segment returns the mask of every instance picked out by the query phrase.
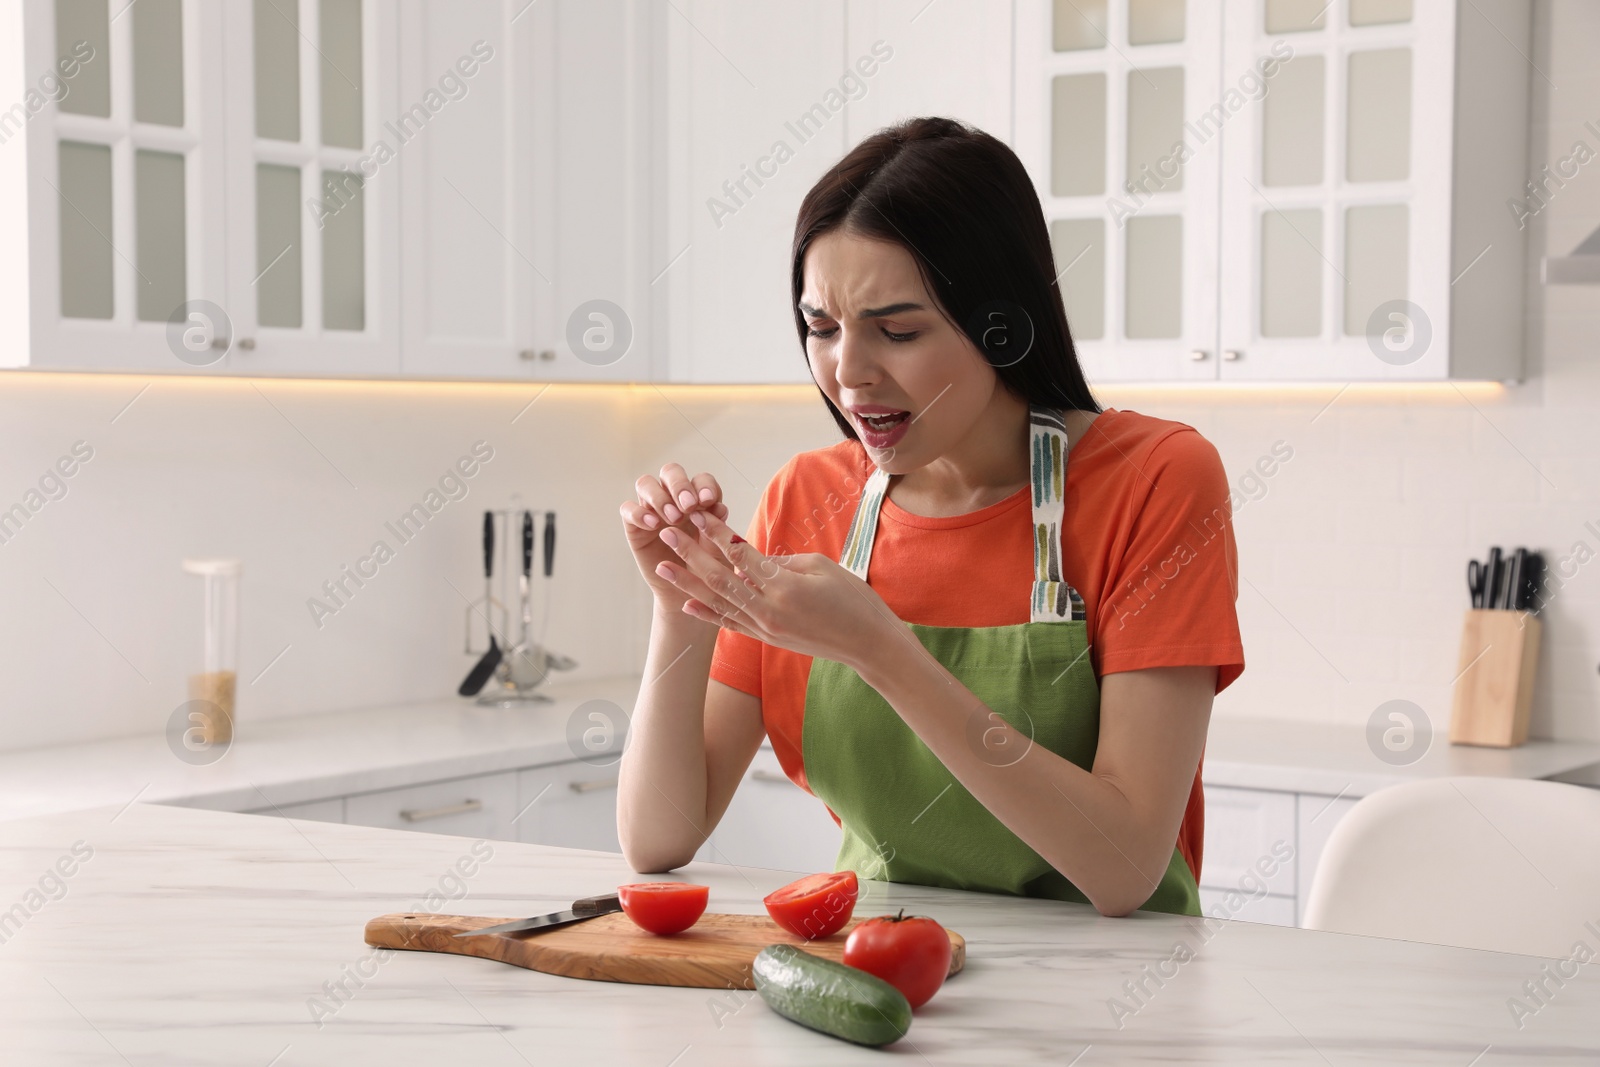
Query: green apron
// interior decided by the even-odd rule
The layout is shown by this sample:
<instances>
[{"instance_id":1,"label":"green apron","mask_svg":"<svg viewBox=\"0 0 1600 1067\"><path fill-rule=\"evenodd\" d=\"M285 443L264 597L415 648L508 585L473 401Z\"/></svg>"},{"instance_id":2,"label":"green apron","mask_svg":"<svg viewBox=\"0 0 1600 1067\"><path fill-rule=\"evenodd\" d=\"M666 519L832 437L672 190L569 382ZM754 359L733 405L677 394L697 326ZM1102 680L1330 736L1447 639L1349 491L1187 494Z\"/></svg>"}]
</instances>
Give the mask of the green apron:
<instances>
[{"instance_id":1,"label":"green apron","mask_svg":"<svg viewBox=\"0 0 1600 1067\"><path fill-rule=\"evenodd\" d=\"M843 837L835 868L854 870L863 877L968 890L1087 902L1085 895L990 813L948 770L879 693L843 664L817 657L809 671L802 734L803 760L809 787L842 821ZM974 628L906 624L912 635L987 707L974 706L967 728L969 742L985 761L1001 766L1016 762L1027 749L993 744L994 715L1036 743L1089 771L1098 742L1099 693L1090 658L1084 602L1062 577L1060 555L1067 445L1062 413L1037 407L1030 410L1034 577L1028 590L997 590L999 595L1030 596L1030 622L1015 625ZM889 474L878 468L867 481L842 550L840 563L866 581L879 510L889 485ZM1201 915L1195 879L1176 846L1166 871L1143 909ZM1063 796L1043 796L1039 802L1068 809Z\"/></svg>"}]
</instances>

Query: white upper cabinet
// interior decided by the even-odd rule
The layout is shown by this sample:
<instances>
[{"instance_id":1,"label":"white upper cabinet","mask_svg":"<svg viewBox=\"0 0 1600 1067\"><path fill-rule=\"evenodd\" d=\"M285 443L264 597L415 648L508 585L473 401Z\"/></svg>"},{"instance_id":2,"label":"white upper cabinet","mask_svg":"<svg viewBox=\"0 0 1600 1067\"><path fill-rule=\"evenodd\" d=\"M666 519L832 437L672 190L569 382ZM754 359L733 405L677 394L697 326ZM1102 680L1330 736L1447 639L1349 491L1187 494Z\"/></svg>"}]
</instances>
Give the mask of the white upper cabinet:
<instances>
[{"instance_id":1,"label":"white upper cabinet","mask_svg":"<svg viewBox=\"0 0 1600 1067\"><path fill-rule=\"evenodd\" d=\"M693 382L810 382L796 328L790 288L790 250L796 213L804 194L843 153L846 142L846 103L858 83L870 84L846 50L844 0L818 0L802 4L754 4L739 0L679 0L660 14L666 76L663 96L661 153L664 225L649 283L665 315L666 380ZM875 71L880 59L866 52L867 65Z\"/></svg>"},{"instance_id":2,"label":"white upper cabinet","mask_svg":"<svg viewBox=\"0 0 1600 1067\"><path fill-rule=\"evenodd\" d=\"M1530 12L1523 1L1486 6L1437 0L1231 0L1222 6L1181 0L1023 0L1018 7L1018 143L1047 207L1069 318L1091 380L1399 380L1508 379L1521 376L1524 241L1504 200L1525 181Z\"/></svg>"},{"instance_id":3,"label":"white upper cabinet","mask_svg":"<svg viewBox=\"0 0 1600 1067\"><path fill-rule=\"evenodd\" d=\"M396 146L397 25L394 5L370 0L239 0L225 5L224 82L219 88L226 107L227 210L223 224L228 246L227 300L222 306L232 324L232 343L219 369L243 374L392 375L399 339L400 190L390 153Z\"/></svg>"},{"instance_id":4,"label":"white upper cabinet","mask_svg":"<svg viewBox=\"0 0 1600 1067\"><path fill-rule=\"evenodd\" d=\"M723 383L810 382L790 295L792 227L805 192L851 147L877 129L914 114L959 117L1012 144L1036 179L1073 335L1091 381L1512 379L1521 375L1524 237L1506 203L1527 185L1529 1L1387 0L820 0L791 4L703 0L25 0L0 7L0 83L16 106L0 114L0 365L183 373Z\"/></svg>"},{"instance_id":5,"label":"white upper cabinet","mask_svg":"<svg viewBox=\"0 0 1600 1067\"><path fill-rule=\"evenodd\" d=\"M1017 149L1036 180L1052 239L1070 330L1090 382L1114 379L1178 381L1216 377L1219 279L1216 264L1218 236L1217 198L1222 152L1216 133L1189 121L1215 102L1221 66L1221 15L1208 0L1021 0L1017 41Z\"/></svg>"},{"instance_id":6,"label":"white upper cabinet","mask_svg":"<svg viewBox=\"0 0 1600 1067\"><path fill-rule=\"evenodd\" d=\"M604 381L651 379L648 303L642 278L649 231L644 198L649 97L649 20L644 6L629 2L493 0L405 0L400 46L402 115L414 114L425 127L405 143L398 164L403 199L402 300L402 372L409 376ZM432 118L415 105L434 100Z\"/></svg>"},{"instance_id":7,"label":"white upper cabinet","mask_svg":"<svg viewBox=\"0 0 1600 1067\"><path fill-rule=\"evenodd\" d=\"M226 153L223 110L214 86L221 66L222 12L197 0L158 0L113 17L107 0L29 0L5 13L14 23L0 31L5 103L19 102L0 118L0 187L4 192L4 272L11 313L5 319L0 366L112 368L164 365L183 368L169 348L168 320L191 300L227 303L225 233L216 223L224 217ZM215 359L208 337L194 344L203 360ZM25 308L14 296L27 293Z\"/></svg>"}]
</instances>

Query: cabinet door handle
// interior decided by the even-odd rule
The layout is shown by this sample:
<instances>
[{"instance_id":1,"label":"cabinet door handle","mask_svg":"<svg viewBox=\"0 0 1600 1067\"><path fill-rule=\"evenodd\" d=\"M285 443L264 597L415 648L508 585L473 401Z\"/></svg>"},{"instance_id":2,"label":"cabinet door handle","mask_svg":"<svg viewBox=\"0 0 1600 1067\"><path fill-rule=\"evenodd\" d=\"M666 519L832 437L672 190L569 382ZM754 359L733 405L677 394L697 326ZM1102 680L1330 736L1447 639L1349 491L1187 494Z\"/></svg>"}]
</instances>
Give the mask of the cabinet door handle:
<instances>
[{"instance_id":1,"label":"cabinet door handle","mask_svg":"<svg viewBox=\"0 0 1600 1067\"><path fill-rule=\"evenodd\" d=\"M751 772L751 780L777 783L792 784L791 780L784 774L764 769L756 769Z\"/></svg>"},{"instance_id":2,"label":"cabinet door handle","mask_svg":"<svg viewBox=\"0 0 1600 1067\"><path fill-rule=\"evenodd\" d=\"M483 808L482 800L468 799L460 803L429 809L402 809L399 814L404 821L413 823L460 814L478 811Z\"/></svg>"},{"instance_id":3,"label":"cabinet door handle","mask_svg":"<svg viewBox=\"0 0 1600 1067\"><path fill-rule=\"evenodd\" d=\"M1222 357L1224 361L1237 361L1243 356L1240 350L1231 350L1224 350Z\"/></svg>"},{"instance_id":4,"label":"cabinet door handle","mask_svg":"<svg viewBox=\"0 0 1600 1067\"><path fill-rule=\"evenodd\" d=\"M604 789L613 788L618 785L618 778L584 781L573 781L568 783L568 787L572 792L581 794Z\"/></svg>"},{"instance_id":5,"label":"cabinet door handle","mask_svg":"<svg viewBox=\"0 0 1600 1067\"><path fill-rule=\"evenodd\" d=\"M1203 361L1210 357L1208 350L1200 349L1192 349L1189 354L1189 358L1193 361Z\"/></svg>"}]
</instances>

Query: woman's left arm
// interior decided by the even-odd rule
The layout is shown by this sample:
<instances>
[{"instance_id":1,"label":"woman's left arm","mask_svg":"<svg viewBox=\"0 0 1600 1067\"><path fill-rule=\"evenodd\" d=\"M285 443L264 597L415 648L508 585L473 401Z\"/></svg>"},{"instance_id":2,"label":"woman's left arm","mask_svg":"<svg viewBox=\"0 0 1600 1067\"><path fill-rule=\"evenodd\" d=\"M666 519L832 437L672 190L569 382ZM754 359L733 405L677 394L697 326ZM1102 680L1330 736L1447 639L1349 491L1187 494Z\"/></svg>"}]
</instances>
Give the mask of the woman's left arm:
<instances>
[{"instance_id":1,"label":"woman's left arm","mask_svg":"<svg viewBox=\"0 0 1600 1067\"><path fill-rule=\"evenodd\" d=\"M1160 667L1113 673L1102 679L1099 739L1092 770L1085 770L1037 744L994 714L915 641L889 635L851 664L887 701L950 771L999 820L1083 892L1102 915L1126 915L1150 898L1168 866L1204 745L1217 675L1216 666Z\"/></svg>"}]
</instances>

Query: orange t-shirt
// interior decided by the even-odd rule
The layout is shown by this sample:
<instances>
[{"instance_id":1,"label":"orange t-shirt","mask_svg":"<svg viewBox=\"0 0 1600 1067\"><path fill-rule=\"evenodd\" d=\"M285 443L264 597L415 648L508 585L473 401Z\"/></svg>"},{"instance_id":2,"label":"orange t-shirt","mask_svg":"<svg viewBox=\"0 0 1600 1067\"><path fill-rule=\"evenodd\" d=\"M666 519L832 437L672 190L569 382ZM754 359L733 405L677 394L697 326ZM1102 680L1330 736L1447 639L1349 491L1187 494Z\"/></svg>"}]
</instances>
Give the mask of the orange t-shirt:
<instances>
[{"instance_id":1,"label":"orange t-shirt","mask_svg":"<svg viewBox=\"0 0 1600 1067\"><path fill-rule=\"evenodd\" d=\"M1243 672L1243 652L1235 609L1238 585L1229 487L1217 450L1191 426L1107 408L1072 448L1067 461L1062 557L1064 576L1085 601L1094 675L1165 666L1216 665L1218 693ZM911 514L886 497L882 505L870 563L869 582L900 620L934 626L992 627L1028 623L1033 575L1033 534L1030 486L1004 500L966 515L929 517ZM865 483L874 468L859 441L850 440L792 457L768 484L745 537L766 554L821 553L836 561ZM811 658L725 629L719 633L709 677L760 698L765 728L784 773L807 789L800 733ZM1205 808L1198 769L1176 844L1199 881Z\"/></svg>"}]
</instances>

